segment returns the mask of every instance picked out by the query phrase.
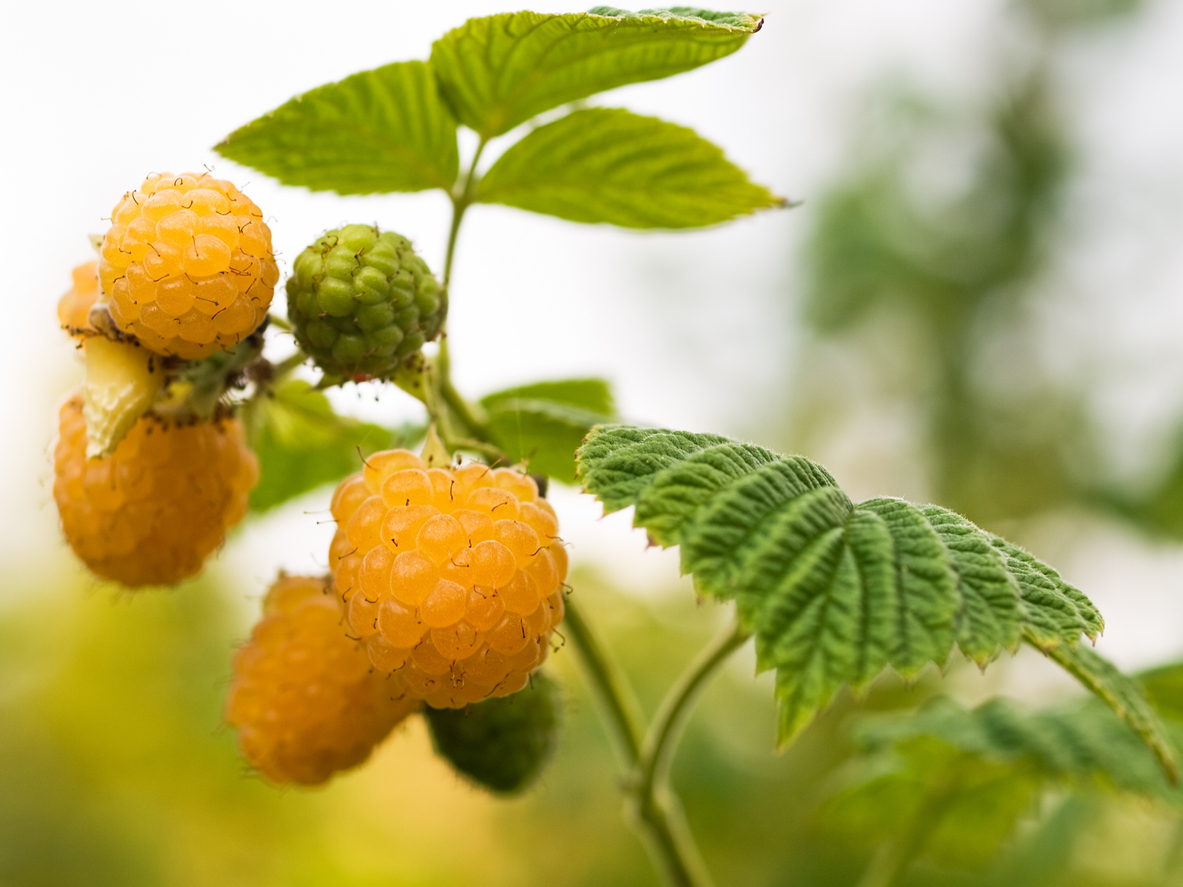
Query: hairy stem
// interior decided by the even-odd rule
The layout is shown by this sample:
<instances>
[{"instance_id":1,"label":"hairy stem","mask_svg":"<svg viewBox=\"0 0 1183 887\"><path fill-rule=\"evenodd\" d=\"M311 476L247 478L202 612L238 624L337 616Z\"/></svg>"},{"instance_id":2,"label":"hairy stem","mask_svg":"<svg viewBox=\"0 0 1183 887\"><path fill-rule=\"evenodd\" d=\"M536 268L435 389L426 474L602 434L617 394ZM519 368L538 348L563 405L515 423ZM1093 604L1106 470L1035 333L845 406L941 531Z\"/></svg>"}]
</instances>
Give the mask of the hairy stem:
<instances>
[{"instance_id":1,"label":"hairy stem","mask_svg":"<svg viewBox=\"0 0 1183 887\"><path fill-rule=\"evenodd\" d=\"M477 182L476 169L487 141L482 138L475 152L466 175L452 194L453 212L448 238L443 273L442 287L444 303L443 307L445 319L447 311L448 290L459 230L465 211L474 200Z\"/></svg>"},{"instance_id":2,"label":"hairy stem","mask_svg":"<svg viewBox=\"0 0 1183 887\"><path fill-rule=\"evenodd\" d=\"M294 370L305 363L309 359L302 349L297 351L278 363L273 365L273 371L272 380L278 381L283 379Z\"/></svg>"},{"instance_id":3,"label":"hairy stem","mask_svg":"<svg viewBox=\"0 0 1183 887\"><path fill-rule=\"evenodd\" d=\"M477 181L476 170L486 142L483 138L478 145L466 174L451 195L452 213L443 270L441 305L444 321L433 379L439 396L433 400L437 405L442 402L464 425L463 436L469 439L469 443L487 444L489 436L485 425L476 408L465 400L455 388L450 375L450 356L447 332L450 282L460 227L466 210L474 198ZM432 417L438 421L449 445L448 437L459 442L461 436L452 431L447 417L435 413ZM480 445L474 447L468 444L467 448L486 454Z\"/></svg>"}]
</instances>

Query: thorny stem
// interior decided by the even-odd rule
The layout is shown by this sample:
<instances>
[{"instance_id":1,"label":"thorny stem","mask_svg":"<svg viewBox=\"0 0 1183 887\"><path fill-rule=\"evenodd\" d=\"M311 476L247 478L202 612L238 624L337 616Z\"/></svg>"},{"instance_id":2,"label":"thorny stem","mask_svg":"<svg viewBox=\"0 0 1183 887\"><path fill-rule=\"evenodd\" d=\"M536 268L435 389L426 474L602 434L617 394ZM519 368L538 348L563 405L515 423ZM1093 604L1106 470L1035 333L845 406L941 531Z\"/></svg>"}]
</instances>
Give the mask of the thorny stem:
<instances>
[{"instance_id":1,"label":"thorny stem","mask_svg":"<svg viewBox=\"0 0 1183 887\"><path fill-rule=\"evenodd\" d=\"M734 624L700 653L674 685L660 705L651 728L646 733L642 712L623 669L573 601L567 600L564 624L568 638L579 657L619 760L626 797L626 819L639 833L670 887L711 887L712 881L683 817L681 806L668 781L670 762L683 725L700 690L733 651L745 642L749 635ZM505 458L493 443L480 407L467 401L451 382L446 322L451 272L459 230L465 211L475 198L476 168L486 142L481 140L465 177L452 194L453 211L444 264L442 284L445 324L438 355L432 366L427 405L448 447L469 449L487 456ZM453 416L464 426L466 437L458 436L450 421Z\"/></svg>"}]
</instances>

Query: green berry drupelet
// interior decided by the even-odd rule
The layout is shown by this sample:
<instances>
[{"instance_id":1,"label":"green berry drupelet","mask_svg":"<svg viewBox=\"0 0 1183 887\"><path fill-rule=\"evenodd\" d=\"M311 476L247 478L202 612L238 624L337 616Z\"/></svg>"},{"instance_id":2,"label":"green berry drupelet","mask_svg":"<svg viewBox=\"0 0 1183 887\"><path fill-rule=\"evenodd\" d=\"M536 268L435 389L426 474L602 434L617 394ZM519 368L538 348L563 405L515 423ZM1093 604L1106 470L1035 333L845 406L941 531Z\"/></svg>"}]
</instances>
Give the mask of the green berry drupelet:
<instances>
[{"instance_id":1,"label":"green berry drupelet","mask_svg":"<svg viewBox=\"0 0 1183 887\"><path fill-rule=\"evenodd\" d=\"M298 343L329 376L344 378L389 378L401 364L438 335L443 321L441 286L405 237L367 225L348 225L326 233L296 258L287 286L289 315Z\"/></svg>"}]
</instances>

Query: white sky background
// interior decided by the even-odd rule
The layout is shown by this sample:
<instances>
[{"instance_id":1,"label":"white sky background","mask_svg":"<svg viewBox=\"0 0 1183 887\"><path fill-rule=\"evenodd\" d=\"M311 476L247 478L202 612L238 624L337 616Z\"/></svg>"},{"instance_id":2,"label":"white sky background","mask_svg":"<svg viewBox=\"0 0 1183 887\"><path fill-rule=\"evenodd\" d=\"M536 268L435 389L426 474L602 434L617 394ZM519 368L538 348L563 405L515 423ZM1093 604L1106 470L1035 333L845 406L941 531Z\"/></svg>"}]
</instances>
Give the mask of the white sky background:
<instances>
[{"instance_id":1,"label":"white sky background","mask_svg":"<svg viewBox=\"0 0 1183 887\"><path fill-rule=\"evenodd\" d=\"M761 424L752 414L761 396L776 395L791 361L796 252L814 205L847 154L867 91L887 76L904 77L950 100L983 96L1003 0L777 0L763 3L767 25L738 54L690 74L607 93L595 101L664 116L714 139L757 180L806 205L790 212L766 213L717 230L687 234L639 234L567 223L502 207L478 206L466 218L455 271L450 329L457 383L471 395L534 379L594 374L612 379L623 414L648 423L740 434ZM467 18L515 7L486 2L185 3L14 3L5 8L2 105L7 317L0 409L10 431L0 437L0 495L6 506L0 538L5 574L37 557L69 558L57 535L46 446L56 431L56 406L80 376L53 312L73 266L91 257L86 234L100 231L116 199L151 170L189 171L208 164L246 189L270 222L282 270L319 232L344 222L373 221L409 236L435 269L442 261L448 207L441 193L352 198L289 189L220 159L208 148L223 135L301 91L389 61L427 57L432 39ZM1183 139L1183 2L1156 0L1135 25L1080 42L1064 70L1085 145L1072 258L1055 284L1064 339L1058 357L1067 373L1100 353L1111 370L1095 381L1099 407L1119 418L1115 454L1151 452L1164 441L1183 395ZM1129 666L1183 653L1183 556L1105 532L1062 548L1066 573L1095 597L1110 621L1105 651ZM559 501L575 557L606 559L623 586L642 589L677 570L674 556L642 553L643 538L626 533L627 518L595 522L598 507L564 494ZM280 564L304 570L327 544L326 530L293 508L238 537L221 556L257 592ZM393 422L416 414L413 403L394 391L379 405L347 395L367 416ZM536 2L539 11L568 11L583 4ZM300 503L310 509L328 504L322 495Z\"/></svg>"}]
</instances>

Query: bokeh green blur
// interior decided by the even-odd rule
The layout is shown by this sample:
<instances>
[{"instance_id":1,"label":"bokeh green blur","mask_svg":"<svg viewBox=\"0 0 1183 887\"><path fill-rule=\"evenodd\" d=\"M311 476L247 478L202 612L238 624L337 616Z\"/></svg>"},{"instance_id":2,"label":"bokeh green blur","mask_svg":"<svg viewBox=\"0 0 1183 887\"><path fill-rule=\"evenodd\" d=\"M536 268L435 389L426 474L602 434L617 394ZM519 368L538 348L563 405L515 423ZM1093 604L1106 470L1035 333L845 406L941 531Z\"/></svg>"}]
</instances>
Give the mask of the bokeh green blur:
<instances>
[{"instance_id":1,"label":"bokeh green blur","mask_svg":"<svg viewBox=\"0 0 1183 887\"><path fill-rule=\"evenodd\" d=\"M1127 486L1105 469L1103 421L1089 408L1087 384L1066 382L1045 359L1038 340L1049 267L1073 259L1063 245L1073 223L1065 208L1078 171L1071 103L1065 98L1064 46L1080 34L1130 27L1143 12L1136 0L1035 0L997 7L997 62L987 103L950 107L921 84L888 84L866 100L864 133L827 193L810 197L811 235L804 251L784 258L807 292L789 333L802 344L786 386L795 396L761 408L747 433L765 444L819 459L856 452L882 488L941 503L1021 542L1036 539L1049 518L1096 523L1170 544L1183 539L1183 452L1149 483ZM565 723L558 752L539 782L523 798L497 799L466 784L434 756L421 718L400 729L365 766L317 790L276 790L248 771L221 721L231 651L250 629L239 580L218 564L175 591L125 595L63 563L46 572L13 574L13 605L0 609L0 887L427 885L657 885L642 846L622 819L616 762L571 650L559 649L546 667L565 689ZM873 885L883 849L906 845L910 863L897 883L912 885L1183 885L1183 807L1118 791L1101 778L1088 784L1047 777L1024 766L978 760L936 825L917 832L912 810L935 790L924 775L843 801L851 785L873 783L879 762L854 741L859 723L886 711L907 711L944 692L974 703L1034 662L1023 657L992 666L993 684L962 662L928 672L912 687L887 674L860 700L844 697L785 752L777 755L770 681L752 679L749 659L742 656L704 694L678 753L672 779L701 848L720 885ZM570 578L574 593L622 659L647 712L722 620L721 607L696 600L687 581L641 599L613 588L607 574L585 565ZM950 141L971 140L975 159L952 185L916 193L917 168ZM884 438L909 440L898 458L882 458ZM876 438L874 417L897 430Z\"/></svg>"}]
</instances>

